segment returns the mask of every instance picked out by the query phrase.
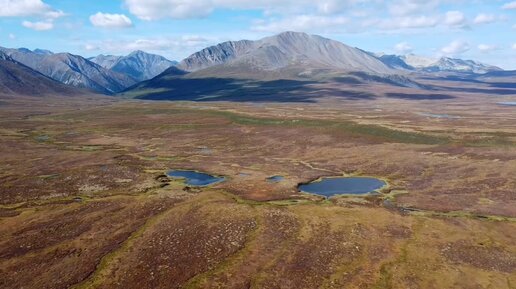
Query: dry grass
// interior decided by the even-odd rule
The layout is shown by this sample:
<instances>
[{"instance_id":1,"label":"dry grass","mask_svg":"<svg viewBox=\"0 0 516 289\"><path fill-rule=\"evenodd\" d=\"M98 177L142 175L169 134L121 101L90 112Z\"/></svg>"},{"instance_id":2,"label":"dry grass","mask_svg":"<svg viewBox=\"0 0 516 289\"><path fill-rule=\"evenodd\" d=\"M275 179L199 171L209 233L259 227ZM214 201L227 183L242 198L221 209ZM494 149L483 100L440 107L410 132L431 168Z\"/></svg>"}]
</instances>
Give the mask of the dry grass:
<instances>
[{"instance_id":1,"label":"dry grass","mask_svg":"<svg viewBox=\"0 0 516 289\"><path fill-rule=\"evenodd\" d=\"M330 99L317 104L154 103L150 102L69 101L58 106L8 99L0 108L0 236L0 288L251 288L514 288L516 281L516 222L516 184L514 178L516 163L514 116L507 109L497 110L476 99L459 109L463 98L447 102L445 113L459 115L461 119L430 119L415 112L442 109L442 104L385 99L341 103ZM390 183L383 197L344 197L327 200L297 192L296 185L322 176L365 175L381 177ZM180 182L157 177L171 168L194 169L227 176L227 181L210 188L188 189ZM273 175L286 176L283 182L269 183L265 179Z\"/></svg>"}]
</instances>

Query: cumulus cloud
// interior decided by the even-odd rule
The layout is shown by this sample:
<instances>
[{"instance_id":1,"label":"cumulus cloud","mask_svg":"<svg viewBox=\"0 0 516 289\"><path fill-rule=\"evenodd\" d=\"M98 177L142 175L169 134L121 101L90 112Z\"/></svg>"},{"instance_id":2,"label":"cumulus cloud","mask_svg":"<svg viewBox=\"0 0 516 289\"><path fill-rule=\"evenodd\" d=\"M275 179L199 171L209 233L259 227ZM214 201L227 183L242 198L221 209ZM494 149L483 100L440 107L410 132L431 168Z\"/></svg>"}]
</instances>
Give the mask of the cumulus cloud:
<instances>
[{"instance_id":1,"label":"cumulus cloud","mask_svg":"<svg viewBox=\"0 0 516 289\"><path fill-rule=\"evenodd\" d=\"M336 14L347 11L351 7L365 3L376 3L378 0L320 0L316 1L310 0L256 0L252 1L236 0L124 0L124 4L132 14L141 19L146 20L155 20L163 18L172 18L179 19L204 17L210 15L216 8L229 9L241 9L262 10L268 15L280 12L284 14L297 14L316 13L321 15Z\"/></svg>"},{"instance_id":2,"label":"cumulus cloud","mask_svg":"<svg viewBox=\"0 0 516 289\"><path fill-rule=\"evenodd\" d=\"M109 53L118 54L125 54L136 50L140 50L165 54L176 52L195 51L206 47L211 41L203 37L193 35L188 36L177 37L143 38L123 41L117 40L94 41L85 43L82 45L85 50L90 51L95 51L97 50Z\"/></svg>"},{"instance_id":3,"label":"cumulus cloud","mask_svg":"<svg viewBox=\"0 0 516 289\"><path fill-rule=\"evenodd\" d=\"M468 42L460 40L456 40L445 46L441 48L440 52L446 55L458 55L470 50L470 45Z\"/></svg>"},{"instance_id":4,"label":"cumulus cloud","mask_svg":"<svg viewBox=\"0 0 516 289\"><path fill-rule=\"evenodd\" d=\"M495 15L491 14L487 14L481 13L477 15L473 21L476 24L486 24L495 22L497 20Z\"/></svg>"},{"instance_id":5,"label":"cumulus cloud","mask_svg":"<svg viewBox=\"0 0 516 289\"><path fill-rule=\"evenodd\" d=\"M439 0L395 0L390 2L388 9L391 14L397 16L406 16L425 12L427 13L434 10L439 6L440 2Z\"/></svg>"},{"instance_id":6,"label":"cumulus cloud","mask_svg":"<svg viewBox=\"0 0 516 289\"><path fill-rule=\"evenodd\" d=\"M0 0L0 17L8 17L31 16L40 16L48 18L57 18L63 16L64 14L62 11L54 9L49 5L40 0Z\"/></svg>"},{"instance_id":7,"label":"cumulus cloud","mask_svg":"<svg viewBox=\"0 0 516 289\"><path fill-rule=\"evenodd\" d=\"M300 15L298 16L288 17L280 20L267 22L263 21L258 22L251 28L255 31L266 32L279 32L288 30L301 31L309 31L313 29L319 29L323 28L334 27L345 24L349 23L349 19L344 17L334 17L311 15Z\"/></svg>"},{"instance_id":8,"label":"cumulus cloud","mask_svg":"<svg viewBox=\"0 0 516 289\"><path fill-rule=\"evenodd\" d=\"M438 25L439 21L437 17L421 16L408 16L404 17L396 17L372 22L376 22L375 26L383 30L409 29L416 28L421 28L434 27Z\"/></svg>"},{"instance_id":9,"label":"cumulus cloud","mask_svg":"<svg viewBox=\"0 0 516 289\"><path fill-rule=\"evenodd\" d=\"M11 40L15 40L16 39L16 35L12 33L11 32L8 36L9 39Z\"/></svg>"},{"instance_id":10,"label":"cumulus cloud","mask_svg":"<svg viewBox=\"0 0 516 289\"><path fill-rule=\"evenodd\" d=\"M123 0L125 6L131 14L140 19L152 21L164 18L182 19L206 17L218 9L244 9L261 11L263 16L253 22L251 30L262 32L277 32L287 30L293 30L322 33L347 32L361 32L369 29L385 31L421 30L436 27L461 28L468 28L469 21L463 12L459 11L441 12L445 4L460 1L456 0L328 0L255 0L251 1L245 0ZM491 15L478 15L477 23L490 21Z\"/></svg>"},{"instance_id":11,"label":"cumulus cloud","mask_svg":"<svg viewBox=\"0 0 516 289\"><path fill-rule=\"evenodd\" d=\"M406 42L403 42L396 44L394 48L396 52L396 53L401 54L408 54L412 52L413 50L412 46L411 46Z\"/></svg>"},{"instance_id":12,"label":"cumulus cloud","mask_svg":"<svg viewBox=\"0 0 516 289\"><path fill-rule=\"evenodd\" d=\"M89 17L90 21L93 25L97 27L110 28L125 28L132 27L132 21L126 16L122 14L111 14L99 12Z\"/></svg>"},{"instance_id":13,"label":"cumulus cloud","mask_svg":"<svg viewBox=\"0 0 516 289\"><path fill-rule=\"evenodd\" d=\"M512 9L516 9L516 1L512 1L514 2L510 2L503 5L502 8L507 10Z\"/></svg>"},{"instance_id":14,"label":"cumulus cloud","mask_svg":"<svg viewBox=\"0 0 516 289\"><path fill-rule=\"evenodd\" d=\"M84 47L84 49L88 51L93 51L101 49L97 46L92 44L85 44Z\"/></svg>"},{"instance_id":15,"label":"cumulus cloud","mask_svg":"<svg viewBox=\"0 0 516 289\"><path fill-rule=\"evenodd\" d=\"M203 17L209 15L214 9L214 2L209 0L149 0L145 1L141 0L125 0L125 4L131 13L141 19L146 20L154 20L167 17L179 19Z\"/></svg>"},{"instance_id":16,"label":"cumulus cloud","mask_svg":"<svg viewBox=\"0 0 516 289\"><path fill-rule=\"evenodd\" d=\"M462 27L466 25L466 18L462 12L458 11L449 11L445 14L444 23L445 25L456 27Z\"/></svg>"},{"instance_id":17,"label":"cumulus cloud","mask_svg":"<svg viewBox=\"0 0 516 289\"><path fill-rule=\"evenodd\" d=\"M63 11L54 9L49 5L40 0L0 0L0 17L26 17L30 16L43 19L39 21L23 21L21 26L38 31L50 30L54 28L54 20L65 15Z\"/></svg>"},{"instance_id":18,"label":"cumulus cloud","mask_svg":"<svg viewBox=\"0 0 516 289\"><path fill-rule=\"evenodd\" d=\"M319 12L326 14L334 14L343 12L349 5L346 1L332 0L328 0L324 1L319 1L317 8Z\"/></svg>"},{"instance_id":19,"label":"cumulus cloud","mask_svg":"<svg viewBox=\"0 0 516 289\"><path fill-rule=\"evenodd\" d=\"M499 48L495 45L484 44L480 44L476 47L480 50L480 52L484 53L488 53L492 51L496 50Z\"/></svg>"},{"instance_id":20,"label":"cumulus cloud","mask_svg":"<svg viewBox=\"0 0 516 289\"><path fill-rule=\"evenodd\" d=\"M34 30L39 31L43 31L50 30L54 28L54 26L53 22L49 21L39 21L35 22L27 21L23 21L22 24L25 27Z\"/></svg>"}]
</instances>

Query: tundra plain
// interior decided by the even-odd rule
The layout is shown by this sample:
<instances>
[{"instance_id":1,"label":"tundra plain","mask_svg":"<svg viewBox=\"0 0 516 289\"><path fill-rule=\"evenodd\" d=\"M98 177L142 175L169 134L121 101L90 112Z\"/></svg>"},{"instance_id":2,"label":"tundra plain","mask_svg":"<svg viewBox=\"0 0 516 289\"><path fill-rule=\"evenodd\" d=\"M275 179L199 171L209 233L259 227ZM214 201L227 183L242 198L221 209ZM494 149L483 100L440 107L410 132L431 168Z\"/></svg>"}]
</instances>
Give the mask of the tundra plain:
<instances>
[{"instance_id":1,"label":"tundra plain","mask_svg":"<svg viewBox=\"0 0 516 289\"><path fill-rule=\"evenodd\" d=\"M516 132L514 107L497 105L508 97L483 95L454 94L450 97L410 97L408 93L376 98L323 98L313 102L168 102L123 100L107 97L36 98L2 97L0 109L0 288L466 288L516 288ZM374 176L389 183L377 196L341 196L328 199L298 192L298 184L329 176ZM227 177L225 182L202 188L190 187L165 175L169 169L189 169ZM284 176L280 182L267 182L270 176Z\"/></svg>"}]
</instances>

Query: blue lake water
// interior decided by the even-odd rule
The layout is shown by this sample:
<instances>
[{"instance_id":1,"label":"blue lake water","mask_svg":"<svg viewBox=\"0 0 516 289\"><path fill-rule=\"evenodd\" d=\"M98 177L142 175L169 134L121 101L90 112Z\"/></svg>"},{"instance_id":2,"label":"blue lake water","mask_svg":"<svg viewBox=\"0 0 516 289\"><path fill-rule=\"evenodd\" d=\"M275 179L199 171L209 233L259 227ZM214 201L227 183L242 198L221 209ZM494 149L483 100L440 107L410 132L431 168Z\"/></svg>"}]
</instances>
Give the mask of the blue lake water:
<instances>
[{"instance_id":1,"label":"blue lake water","mask_svg":"<svg viewBox=\"0 0 516 289\"><path fill-rule=\"evenodd\" d=\"M497 103L498 105L507 106L516 106L516 102L501 102Z\"/></svg>"},{"instance_id":2,"label":"blue lake water","mask_svg":"<svg viewBox=\"0 0 516 289\"><path fill-rule=\"evenodd\" d=\"M299 185L299 190L303 192L310 193L330 197L337 195L346 194L359 195L371 193L385 186L385 182L379 179L370 177L340 177L338 178L323 178L319 180L311 183Z\"/></svg>"},{"instance_id":3,"label":"blue lake water","mask_svg":"<svg viewBox=\"0 0 516 289\"><path fill-rule=\"evenodd\" d=\"M276 183L280 182L284 180L284 177L282 176L276 175L278 176L273 176L266 178L267 182L272 183Z\"/></svg>"},{"instance_id":4,"label":"blue lake water","mask_svg":"<svg viewBox=\"0 0 516 289\"><path fill-rule=\"evenodd\" d=\"M434 118L438 118L453 119L458 119L461 117L452 115L447 114L443 114L425 113L420 113L420 115Z\"/></svg>"},{"instance_id":5,"label":"blue lake water","mask_svg":"<svg viewBox=\"0 0 516 289\"><path fill-rule=\"evenodd\" d=\"M172 170L168 172L167 171L167 175L174 178L184 179L186 184L192 186L206 186L221 182L223 182L226 178L213 176L208 174L199 172L184 170Z\"/></svg>"}]
</instances>

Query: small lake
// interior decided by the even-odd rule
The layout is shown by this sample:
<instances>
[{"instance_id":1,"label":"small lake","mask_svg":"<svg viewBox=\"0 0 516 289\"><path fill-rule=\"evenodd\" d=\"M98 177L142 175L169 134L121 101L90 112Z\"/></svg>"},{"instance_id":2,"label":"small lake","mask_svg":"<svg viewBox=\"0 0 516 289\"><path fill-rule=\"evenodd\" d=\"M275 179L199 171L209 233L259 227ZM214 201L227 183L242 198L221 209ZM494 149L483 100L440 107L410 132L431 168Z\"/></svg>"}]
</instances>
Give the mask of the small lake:
<instances>
[{"instance_id":1,"label":"small lake","mask_svg":"<svg viewBox=\"0 0 516 289\"><path fill-rule=\"evenodd\" d=\"M272 183L278 183L284 180L284 177L283 176L275 175L277 176L273 176L266 178L267 182Z\"/></svg>"},{"instance_id":2,"label":"small lake","mask_svg":"<svg viewBox=\"0 0 516 289\"><path fill-rule=\"evenodd\" d=\"M299 185L299 190L303 192L320 195L327 197L331 197L337 195L362 195L374 192L379 189L385 186L386 182L376 178L368 177L340 177L336 178L325 178L306 184Z\"/></svg>"},{"instance_id":3,"label":"small lake","mask_svg":"<svg viewBox=\"0 0 516 289\"><path fill-rule=\"evenodd\" d=\"M461 117L452 115L447 114L443 114L425 113L420 113L420 115L433 118L451 119L458 119Z\"/></svg>"},{"instance_id":4,"label":"small lake","mask_svg":"<svg viewBox=\"0 0 516 289\"><path fill-rule=\"evenodd\" d=\"M516 106L516 102L501 102L497 103L498 105L507 106Z\"/></svg>"},{"instance_id":5,"label":"small lake","mask_svg":"<svg viewBox=\"0 0 516 289\"><path fill-rule=\"evenodd\" d=\"M218 177L214 176L204 173L192 171L184 170L172 170L168 172L167 171L167 175L173 178L184 179L186 184L192 186L206 186L218 183L222 182L226 179L223 177Z\"/></svg>"}]
</instances>

